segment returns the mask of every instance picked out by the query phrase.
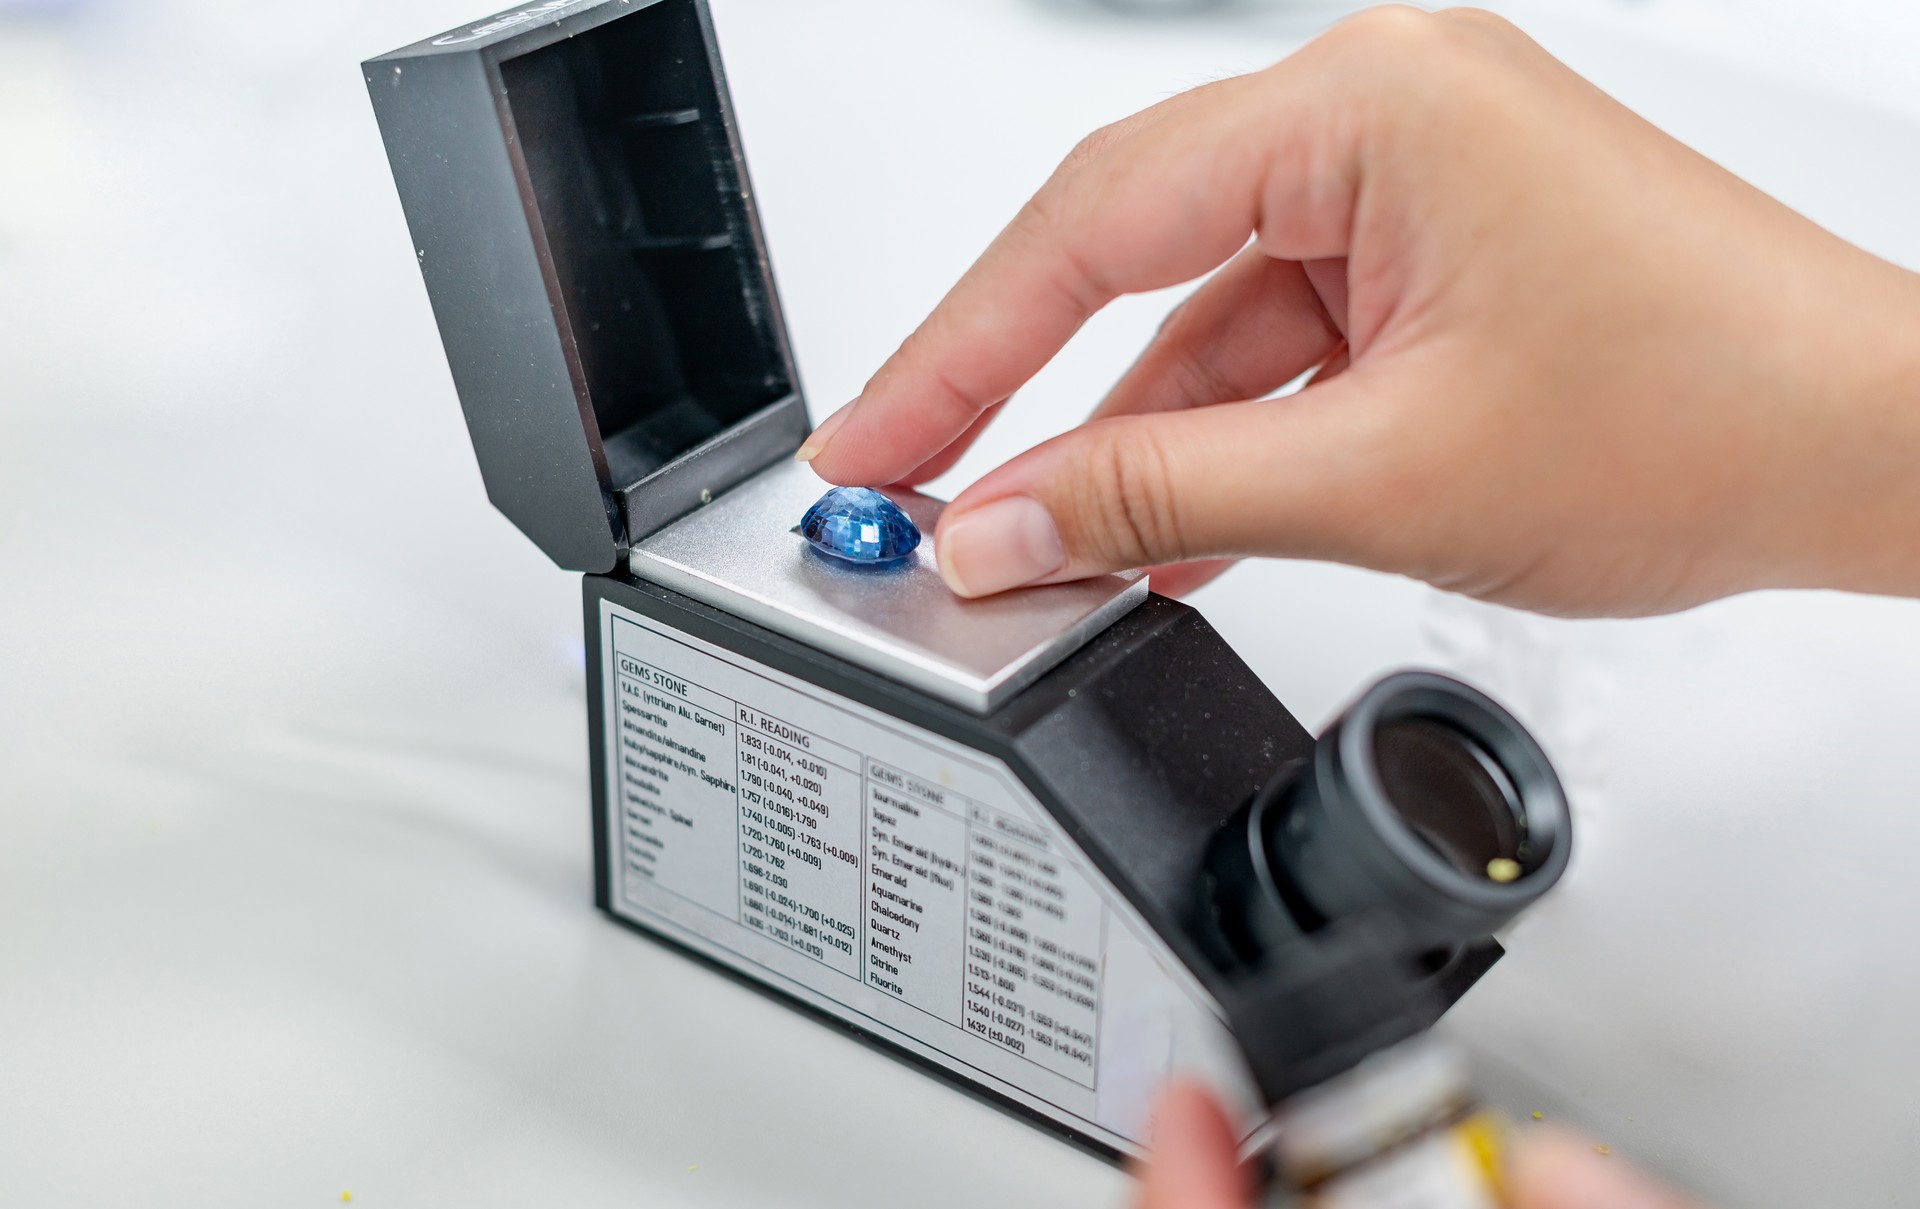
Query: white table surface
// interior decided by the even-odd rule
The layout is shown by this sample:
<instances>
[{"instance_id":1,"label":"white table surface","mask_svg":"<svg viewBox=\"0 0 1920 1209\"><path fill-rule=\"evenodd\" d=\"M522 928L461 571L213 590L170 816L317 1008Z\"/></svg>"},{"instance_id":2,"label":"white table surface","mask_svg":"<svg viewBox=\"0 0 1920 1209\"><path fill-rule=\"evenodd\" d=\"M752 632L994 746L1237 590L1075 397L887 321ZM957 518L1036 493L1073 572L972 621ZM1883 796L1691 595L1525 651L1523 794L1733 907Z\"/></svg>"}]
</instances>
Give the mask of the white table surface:
<instances>
[{"instance_id":1,"label":"white table surface","mask_svg":"<svg viewBox=\"0 0 1920 1209\"><path fill-rule=\"evenodd\" d=\"M299 6L148 0L95 6L72 25L0 26L0 361L0 1199L11 1205L288 1206L334 1204L503 1206L1118 1204L1126 1181L1109 1167L607 923L591 907L576 580L554 569L485 504L356 68L358 59L477 15L461 0ZM1621 873L1676 834L1632 809L1659 796L1627 775L1594 789L1593 858L1460 1015L1504 1102L1579 1122L1734 1205L1913 1204L1920 1053L1884 1047L1913 1010L1911 975L1861 985L1848 971L1912 960L1906 836L1850 897L1821 894L1820 812L1769 814L1758 840L1719 812L1715 855L1682 872L1654 858ZM1332 10L1199 25L1134 25L1008 0L717 0L718 22L803 371L818 414L849 395L1080 133L1183 87L1273 60ZM1440 605L1412 584L1322 566L1240 570L1199 601L1296 712L1316 725L1373 672L1423 657L1476 669L1541 726L1581 786L1596 766L1643 775L1681 766L1735 731L1779 747L1844 698L1784 699L1735 720L1694 682L1616 682L1605 707L1644 726L1596 747L1552 691L1675 649L1741 653L1791 623L1845 647L1806 655L1790 688L1872 673L1878 752L1913 729L1902 669L1920 670L1911 606L1810 597L1737 603L1645 629L1551 625ZM1920 132L1914 121L1592 24L1523 11L1530 28L1605 87L1793 204L1877 251L1920 265ZM950 489L1084 412L1168 305L1148 298L1102 316L947 484ZM1869 778L1847 802L1858 817L1897 819L1910 800L1914 760L1857 759L1829 744L1767 774L1822 783L1835 766ZM1807 916L1801 941L1771 947L1738 906L1743 894ZM1839 1001L1789 1019L1779 988L1831 986ZM1866 1040L1792 1034L1795 1020L1847 1021ZM1700 967L1716 967L1693 1015L1672 1003ZM1711 918L1703 948L1663 949L1661 937ZM1811 1056L1825 1063L1817 1101L1800 1096ZM1746 872L1713 880L1750 843Z\"/></svg>"}]
</instances>

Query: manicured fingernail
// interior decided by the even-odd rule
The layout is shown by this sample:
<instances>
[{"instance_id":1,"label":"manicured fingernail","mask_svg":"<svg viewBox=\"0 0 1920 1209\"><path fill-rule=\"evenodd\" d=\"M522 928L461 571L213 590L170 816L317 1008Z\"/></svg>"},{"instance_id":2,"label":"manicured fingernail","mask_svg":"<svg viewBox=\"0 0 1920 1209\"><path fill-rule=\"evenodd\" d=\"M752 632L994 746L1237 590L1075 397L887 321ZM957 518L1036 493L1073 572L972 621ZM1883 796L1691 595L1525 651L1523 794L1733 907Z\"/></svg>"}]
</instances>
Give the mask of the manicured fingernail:
<instances>
[{"instance_id":1,"label":"manicured fingernail","mask_svg":"<svg viewBox=\"0 0 1920 1209\"><path fill-rule=\"evenodd\" d=\"M823 451L833 435L845 420L855 403L850 402L829 415L806 439L793 456L795 460L803 463L811 461Z\"/></svg>"},{"instance_id":2,"label":"manicured fingernail","mask_svg":"<svg viewBox=\"0 0 1920 1209\"><path fill-rule=\"evenodd\" d=\"M945 525L939 537L938 562L943 578L957 594L967 597L984 596L1023 585L1059 570L1065 563L1065 552L1058 530L1047 510L1036 500L1023 496L1008 496L975 508Z\"/></svg>"}]
</instances>

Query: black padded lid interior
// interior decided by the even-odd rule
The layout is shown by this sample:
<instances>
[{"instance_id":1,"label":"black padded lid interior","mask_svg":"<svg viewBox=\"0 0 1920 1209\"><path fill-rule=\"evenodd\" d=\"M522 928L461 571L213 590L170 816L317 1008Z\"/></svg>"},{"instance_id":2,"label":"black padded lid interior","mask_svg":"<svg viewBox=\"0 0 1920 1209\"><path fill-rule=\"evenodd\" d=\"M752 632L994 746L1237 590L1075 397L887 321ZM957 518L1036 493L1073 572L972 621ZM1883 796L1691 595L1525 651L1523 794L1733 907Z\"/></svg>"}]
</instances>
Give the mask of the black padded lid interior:
<instances>
[{"instance_id":1,"label":"black padded lid interior","mask_svg":"<svg viewBox=\"0 0 1920 1209\"><path fill-rule=\"evenodd\" d=\"M665 0L499 64L506 103L518 139L613 484L631 484L794 390L742 197L699 13L687 0Z\"/></svg>"},{"instance_id":2,"label":"black padded lid interior","mask_svg":"<svg viewBox=\"0 0 1920 1209\"><path fill-rule=\"evenodd\" d=\"M366 77L488 493L498 507L564 567L607 572L629 544L792 453L808 427L705 0L543 0L367 62Z\"/></svg>"}]
</instances>

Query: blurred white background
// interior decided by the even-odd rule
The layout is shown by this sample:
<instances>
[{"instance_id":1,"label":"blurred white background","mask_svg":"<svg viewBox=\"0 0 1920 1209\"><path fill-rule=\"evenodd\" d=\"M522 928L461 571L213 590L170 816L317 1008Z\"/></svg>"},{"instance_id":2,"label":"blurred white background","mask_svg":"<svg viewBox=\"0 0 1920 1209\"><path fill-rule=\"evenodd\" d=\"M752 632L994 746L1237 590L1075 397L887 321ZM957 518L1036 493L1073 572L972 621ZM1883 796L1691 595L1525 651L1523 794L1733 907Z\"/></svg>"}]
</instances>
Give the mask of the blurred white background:
<instances>
[{"instance_id":1,"label":"blurred white background","mask_svg":"<svg viewBox=\"0 0 1920 1209\"><path fill-rule=\"evenodd\" d=\"M591 909L576 584L486 507L364 94L357 60L482 15L469 0L346 0L302 6L221 0L0 0L0 1195L11 1205L322 1205L408 1205L1121 1204L1118 1173L602 922ZM1510 700L1562 761L1586 832L1566 890L1512 937L1513 952L1455 1019L1505 1106L1570 1122L1733 1208L1920 1204L1920 1041L1915 1041L1920 684L1920 605L1819 595L1750 597L1654 623L1550 623L1459 603L1389 578L1306 564L1240 568L1197 601L1300 717L1317 726L1372 674L1411 661L1457 666ZM1283 0L1182 17L1120 17L1086 0L713 0L761 204L815 415L847 399L1081 133L1185 87L1275 60L1348 6ZM1495 6L1648 117L1846 236L1912 267L1920 264L1920 8L1887 0L1540 0ZM1113 307L1045 374L942 490L1077 419L1117 374L1172 300L1148 297Z\"/></svg>"}]
</instances>

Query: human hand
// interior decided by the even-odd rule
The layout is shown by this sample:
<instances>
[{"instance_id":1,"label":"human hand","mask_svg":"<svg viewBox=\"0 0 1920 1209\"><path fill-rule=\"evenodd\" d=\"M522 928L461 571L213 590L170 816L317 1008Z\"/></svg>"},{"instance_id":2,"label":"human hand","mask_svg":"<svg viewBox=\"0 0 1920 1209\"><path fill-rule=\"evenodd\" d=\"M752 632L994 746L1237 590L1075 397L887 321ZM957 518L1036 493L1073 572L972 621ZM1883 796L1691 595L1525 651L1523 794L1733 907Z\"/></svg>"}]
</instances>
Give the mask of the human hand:
<instances>
[{"instance_id":1,"label":"human hand","mask_svg":"<svg viewBox=\"0 0 1920 1209\"><path fill-rule=\"evenodd\" d=\"M1212 1096L1195 1085L1175 1085L1163 1099L1155 1116L1152 1160L1142 1166L1137 1209L1251 1209L1256 1200L1252 1182L1239 1163L1234 1130ZM1692 1203L1650 1181L1619 1161L1599 1156L1588 1144L1558 1130L1534 1129L1518 1136L1509 1170L1507 1196L1514 1209L1692 1209Z\"/></svg>"},{"instance_id":2,"label":"human hand","mask_svg":"<svg viewBox=\"0 0 1920 1209\"><path fill-rule=\"evenodd\" d=\"M1223 266L1180 308L1086 424L993 470L948 506L935 538L938 562L952 588L968 596L1154 563L1162 591L1186 589L1240 555L1329 559L1401 573L1474 596L1557 614L1654 614L1760 586L1817 586L1920 595L1920 279L1845 244L1666 136L1597 91L1503 21L1476 11L1382 8L1355 16L1272 69L1198 88L1097 133L1078 148L850 406L824 422L800 454L833 483L923 482L950 467L1001 404L1116 295L1170 286ZM1260 398L1318 365L1316 384L1289 398Z\"/></svg>"}]
</instances>

